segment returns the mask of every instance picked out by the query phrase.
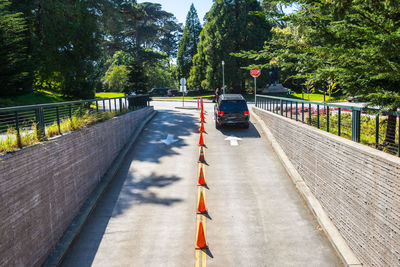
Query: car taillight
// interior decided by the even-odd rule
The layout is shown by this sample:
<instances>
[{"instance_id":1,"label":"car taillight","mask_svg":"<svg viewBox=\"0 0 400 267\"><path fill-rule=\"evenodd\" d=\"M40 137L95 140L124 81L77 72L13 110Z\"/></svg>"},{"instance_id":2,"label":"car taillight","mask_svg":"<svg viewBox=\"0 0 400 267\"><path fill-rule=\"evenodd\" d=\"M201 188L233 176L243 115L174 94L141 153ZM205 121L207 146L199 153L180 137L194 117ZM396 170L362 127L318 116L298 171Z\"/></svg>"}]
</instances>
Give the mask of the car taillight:
<instances>
[{"instance_id":1,"label":"car taillight","mask_svg":"<svg viewBox=\"0 0 400 267\"><path fill-rule=\"evenodd\" d=\"M244 115L248 116L249 115L249 111L244 111Z\"/></svg>"},{"instance_id":2,"label":"car taillight","mask_svg":"<svg viewBox=\"0 0 400 267\"><path fill-rule=\"evenodd\" d=\"M224 111L218 111L218 116L223 116L224 115Z\"/></svg>"}]
</instances>

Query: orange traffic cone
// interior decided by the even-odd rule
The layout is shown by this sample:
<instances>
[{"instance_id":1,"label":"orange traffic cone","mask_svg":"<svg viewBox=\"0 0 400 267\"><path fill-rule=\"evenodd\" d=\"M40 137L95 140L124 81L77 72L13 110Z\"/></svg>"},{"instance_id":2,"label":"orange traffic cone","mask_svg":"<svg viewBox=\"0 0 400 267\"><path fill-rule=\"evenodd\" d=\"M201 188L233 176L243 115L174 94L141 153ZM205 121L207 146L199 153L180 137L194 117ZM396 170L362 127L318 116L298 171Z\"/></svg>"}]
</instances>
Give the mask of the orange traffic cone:
<instances>
[{"instance_id":1,"label":"orange traffic cone","mask_svg":"<svg viewBox=\"0 0 400 267\"><path fill-rule=\"evenodd\" d=\"M203 132L200 132L199 146L200 146L204 147L205 145L203 136Z\"/></svg>"},{"instance_id":2,"label":"orange traffic cone","mask_svg":"<svg viewBox=\"0 0 400 267\"><path fill-rule=\"evenodd\" d=\"M205 178L204 177L203 169L201 166L200 171L200 172L198 180L198 186L206 186Z\"/></svg>"},{"instance_id":3,"label":"orange traffic cone","mask_svg":"<svg viewBox=\"0 0 400 267\"><path fill-rule=\"evenodd\" d=\"M204 113L202 109L201 116L201 121L199 122L204 123L205 123Z\"/></svg>"},{"instance_id":4,"label":"orange traffic cone","mask_svg":"<svg viewBox=\"0 0 400 267\"><path fill-rule=\"evenodd\" d=\"M198 249L206 249L208 248L208 244L207 244L205 236L202 222L199 223L198 233L197 237L196 244L195 248Z\"/></svg>"},{"instance_id":5,"label":"orange traffic cone","mask_svg":"<svg viewBox=\"0 0 400 267\"><path fill-rule=\"evenodd\" d=\"M204 123L201 123L201 126L199 131L201 132L199 133L206 133L204 126Z\"/></svg>"},{"instance_id":6,"label":"orange traffic cone","mask_svg":"<svg viewBox=\"0 0 400 267\"><path fill-rule=\"evenodd\" d=\"M201 192L200 195L199 203L198 205L197 214L206 214L208 212L205 206L204 195L203 197L203 192Z\"/></svg>"},{"instance_id":7,"label":"orange traffic cone","mask_svg":"<svg viewBox=\"0 0 400 267\"><path fill-rule=\"evenodd\" d=\"M203 148L202 146L200 150L199 161L201 163L205 163L205 158Z\"/></svg>"}]
</instances>

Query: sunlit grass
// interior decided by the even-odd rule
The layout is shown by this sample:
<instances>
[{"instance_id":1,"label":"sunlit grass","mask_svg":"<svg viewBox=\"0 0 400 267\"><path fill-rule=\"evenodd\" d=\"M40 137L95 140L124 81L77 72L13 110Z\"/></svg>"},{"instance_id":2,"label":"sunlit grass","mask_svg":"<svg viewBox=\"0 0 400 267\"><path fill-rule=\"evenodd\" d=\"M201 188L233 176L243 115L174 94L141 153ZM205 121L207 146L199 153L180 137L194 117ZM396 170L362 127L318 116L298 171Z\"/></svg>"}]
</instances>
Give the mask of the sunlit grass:
<instances>
[{"instance_id":1,"label":"sunlit grass","mask_svg":"<svg viewBox=\"0 0 400 267\"><path fill-rule=\"evenodd\" d=\"M66 99L59 93L47 90L36 90L33 92L16 97L2 98L0 100L0 106L14 106L31 105L40 104L53 103L66 101Z\"/></svg>"},{"instance_id":2,"label":"sunlit grass","mask_svg":"<svg viewBox=\"0 0 400 267\"><path fill-rule=\"evenodd\" d=\"M109 98L124 97L125 95L124 93L114 92L103 92L101 93L96 93L95 96L97 98Z\"/></svg>"},{"instance_id":3,"label":"sunlit grass","mask_svg":"<svg viewBox=\"0 0 400 267\"><path fill-rule=\"evenodd\" d=\"M62 119L59 126L55 120L55 122L45 127L45 140L59 135L68 133L99 122L107 120L130 111L126 108L119 112L102 112L78 111L70 118ZM0 136L0 153L4 153L14 151L20 148L32 145L39 142L36 130L36 126L34 123L32 127L20 129L19 139L17 132L14 128L9 128L6 134Z\"/></svg>"},{"instance_id":4,"label":"sunlit grass","mask_svg":"<svg viewBox=\"0 0 400 267\"><path fill-rule=\"evenodd\" d=\"M2 136L0 136L0 153L3 153L17 150L19 147L23 147L32 145L38 142L37 134L35 128L34 124L31 128L21 129L20 130L20 134L18 139L17 131L15 129L11 128L8 129L6 135Z\"/></svg>"},{"instance_id":5,"label":"sunlit grass","mask_svg":"<svg viewBox=\"0 0 400 267\"><path fill-rule=\"evenodd\" d=\"M324 95L319 93L304 94L300 93L292 92L290 96L289 97L291 98L302 99L310 101L324 101ZM331 96L330 101L333 102L347 101L346 100L344 96ZM327 94L325 97L325 101L328 102L329 97Z\"/></svg>"}]
</instances>

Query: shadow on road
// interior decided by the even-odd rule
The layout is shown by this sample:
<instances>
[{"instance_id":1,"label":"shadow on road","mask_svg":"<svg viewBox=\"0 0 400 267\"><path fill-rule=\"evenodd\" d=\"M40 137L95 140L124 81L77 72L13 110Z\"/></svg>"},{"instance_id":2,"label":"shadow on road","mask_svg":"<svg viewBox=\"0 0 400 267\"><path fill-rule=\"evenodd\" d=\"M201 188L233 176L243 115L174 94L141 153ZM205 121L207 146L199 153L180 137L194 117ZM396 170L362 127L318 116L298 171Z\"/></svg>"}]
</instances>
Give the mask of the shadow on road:
<instances>
[{"instance_id":1,"label":"shadow on road","mask_svg":"<svg viewBox=\"0 0 400 267\"><path fill-rule=\"evenodd\" d=\"M182 138L198 132L198 118L192 114L187 114L172 110L166 110L158 113L157 115L143 132L140 137L142 141L134 146L134 150L142 156L135 158L136 160L160 163L160 158L179 154L175 148L179 148L187 145ZM168 136L168 134L172 134L177 141L177 142L167 145L161 142L161 140L165 140Z\"/></svg>"},{"instance_id":2,"label":"shadow on road","mask_svg":"<svg viewBox=\"0 0 400 267\"><path fill-rule=\"evenodd\" d=\"M177 198L159 197L156 193L151 191L152 188L163 188L168 187L181 180L181 177L173 176L164 176L156 175L154 172L147 176L143 177L136 176L134 172L130 171L130 167L133 160L138 161L146 161L158 163L162 157L166 157L179 154L175 148L188 146L182 138L198 132L195 116L174 111L161 111L157 115L143 132L138 140L126 157L116 176L105 192L83 229L79 236L72 246L61 266L91 266L108 225L111 218L119 216L135 205L142 205L153 204L157 205L170 206L183 201L181 198ZM165 144L159 141L166 139L169 134L173 134L178 141L169 145Z\"/></svg>"},{"instance_id":3,"label":"shadow on road","mask_svg":"<svg viewBox=\"0 0 400 267\"><path fill-rule=\"evenodd\" d=\"M233 135L240 138L259 138L261 137L258 131L254 125L250 122L249 128L247 129L241 128L241 126L231 125L233 126L227 125L225 127L225 125L220 129L221 133L222 133L227 136L231 136Z\"/></svg>"}]
</instances>

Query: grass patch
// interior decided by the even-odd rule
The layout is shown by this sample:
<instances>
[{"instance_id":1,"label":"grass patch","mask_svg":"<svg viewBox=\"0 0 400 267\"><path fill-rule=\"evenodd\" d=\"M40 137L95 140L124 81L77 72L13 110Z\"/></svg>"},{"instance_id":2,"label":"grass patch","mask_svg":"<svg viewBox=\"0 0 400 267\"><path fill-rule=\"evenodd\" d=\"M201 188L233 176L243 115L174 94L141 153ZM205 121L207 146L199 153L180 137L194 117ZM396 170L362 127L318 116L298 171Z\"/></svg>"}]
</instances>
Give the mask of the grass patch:
<instances>
[{"instance_id":1,"label":"grass patch","mask_svg":"<svg viewBox=\"0 0 400 267\"><path fill-rule=\"evenodd\" d=\"M14 151L20 148L20 147L24 147L32 145L38 142L39 142L34 125L33 124L31 128L20 129L20 134L19 139L15 129L9 128L5 136L0 136L0 153L4 153Z\"/></svg>"},{"instance_id":2,"label":"grass patch","mask_svg":"<svg viewBox=\"0 0 400 267\"><path fill-rule=\"evenodd\" d=\"M62 102L67 101L61 94L47 90L36 90L36 91L23 95L17 97L3 98L0 99L0 106L6 107L9 106L18 106L29 105L42 104L51 103Z\"/></svg>"},{"instance_id":3,"label":"grass patch","mask_svg":"<svg viewBox=\"0 0 400 267\"><path fill-rule=\"evenodd\" d=\"M104 92L102 93L96 93L95 96L97 98L109 98L124 97L125 95L124 93L114 92Z\"/></svg>"},{"instance_id":4,"label":"grass patch","mask_svg":"<svg viewBox=\"0 0 400 267\"><path fill-rule=\"evenodd\" d=\"M55 122L45 127L45 136L44 140L54 137L58 135L68 133L98 122L104 121L122 114L129 112L131 110L123 109L122 112L95 112L87 110L77 110L71 118L66 118L61 120L59 126L55 120ZM5 134L0 136L0 153L5 153L14 151L20 148L32 145L37 143L40 141L37 135L35 123L30 127L21 128L19 138L15 129L9 128Z\"/></svg>"},{"instance_id":5,"label":"grass patch","mask_svg":"<svg viewBox=\"0 0 400 267\"><path fill-rule=\"evenodd\" d=\"M311 101L324 101L324 95L322 94L316 93L308 94L304 94L304 95L301 93L292 92L291 95L288 96L289 98L300 99ZM326 102L334 102L346 101L345 96L338 95L336 96L331 96L331 97L330 101L328 101L329 97L328 95L325 96Z\"/></svg>"}]
</instances>

